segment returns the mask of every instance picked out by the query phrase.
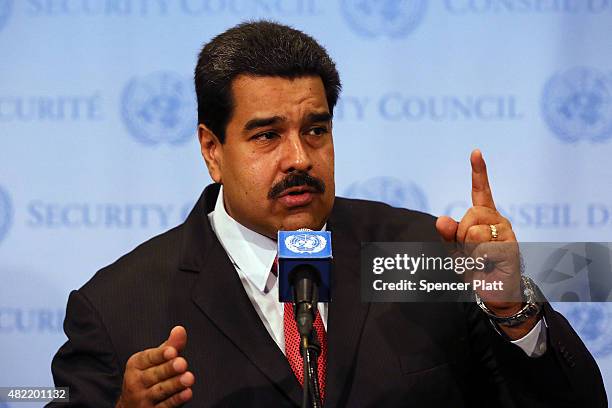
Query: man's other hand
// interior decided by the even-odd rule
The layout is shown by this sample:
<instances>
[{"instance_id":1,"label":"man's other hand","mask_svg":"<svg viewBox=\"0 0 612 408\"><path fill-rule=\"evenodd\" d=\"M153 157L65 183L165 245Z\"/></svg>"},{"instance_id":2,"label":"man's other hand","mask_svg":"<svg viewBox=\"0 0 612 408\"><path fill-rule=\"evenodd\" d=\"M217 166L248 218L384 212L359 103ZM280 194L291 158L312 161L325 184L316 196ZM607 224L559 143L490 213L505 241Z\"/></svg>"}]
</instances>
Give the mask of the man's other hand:
<instances>
[{"instance_id":1,"label":"man's other hand","mask_svg":"<svg viewBox=\"0 0 612 408\"><path fill-rule=\"evenodd\" d=\"M519 247L510 221L501 215L496 208L489 183L485 162L479 149L471 153L470 160L472 171L472 206L459 222L447 216L439 217L435 227L446 242L454 244L454 254L458 256L485 257L493 266L492 270L466 272L463 278L481 280L488 283L502 282L503 291L478 289L477 292L484 301L488 309L498 316L505 317L513 315L522 308L521 273ZM501 326L501 329L512 339L523 338L539 320L534 316L522 324L514 327Z\"/></svg>"},{"instance_id":2,"label":"man's other hand","mask_svg":"<svg viewBox=\"0 0 612 408\"><path fill-rule=\"evenodd\" d=\"M121 396L115 408L148 407L165 408L178 407L192 398L192 391L190 387L194 384L195 380L193 373L187 371L188 364L184 358L178 355L184 349L187 341L187 334L185 328L176 325L171 331L167 340L158 347L145 350L134 354L128 359L125 370Z\"/></svg>"}]
</instances>

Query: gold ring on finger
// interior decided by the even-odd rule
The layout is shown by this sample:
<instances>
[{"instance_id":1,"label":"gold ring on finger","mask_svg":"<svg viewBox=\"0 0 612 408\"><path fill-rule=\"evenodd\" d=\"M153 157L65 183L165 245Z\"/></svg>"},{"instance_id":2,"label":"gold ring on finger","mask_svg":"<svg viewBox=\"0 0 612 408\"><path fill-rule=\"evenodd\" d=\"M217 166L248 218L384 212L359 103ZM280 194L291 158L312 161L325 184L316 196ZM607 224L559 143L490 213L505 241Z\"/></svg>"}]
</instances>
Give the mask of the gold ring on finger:
<instances>
[{"instance_id":1,"label":"gold ring on finger","mask_svg":"<svg viewBox=\"0 0 612 408\"><path fill-rule=\"evenodd\" d=\"M492 225L489 225L491 232L491 240L493 241L498 239L498 231L496 225L490 224Z\"/></svg>"}]
</instances>

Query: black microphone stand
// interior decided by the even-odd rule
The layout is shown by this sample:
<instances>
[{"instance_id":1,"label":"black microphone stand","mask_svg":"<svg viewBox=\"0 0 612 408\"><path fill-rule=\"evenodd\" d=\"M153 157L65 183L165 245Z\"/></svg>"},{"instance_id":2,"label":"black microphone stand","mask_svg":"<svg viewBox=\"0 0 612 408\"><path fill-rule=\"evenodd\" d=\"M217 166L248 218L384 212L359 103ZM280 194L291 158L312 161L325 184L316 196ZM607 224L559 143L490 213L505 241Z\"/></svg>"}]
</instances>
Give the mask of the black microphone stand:
<instances>
[{"instance_id":1,"label":"black microphone stand","mask_svg":"<svg viewBox=\"0 0 612 408\"><path fill-rule=\"evenodd\" d=\"M311 340L306 343L302 342L302 354L305 364L304 363L305 374L307 371L308 378L308 382L306 382L306 373L305 376L304 384L307 384L313 408L322 408L322 404L319 380L318 377L318 360L321 350L317 337L316 329L312 328Z\"/></svg>"}]
</instances>

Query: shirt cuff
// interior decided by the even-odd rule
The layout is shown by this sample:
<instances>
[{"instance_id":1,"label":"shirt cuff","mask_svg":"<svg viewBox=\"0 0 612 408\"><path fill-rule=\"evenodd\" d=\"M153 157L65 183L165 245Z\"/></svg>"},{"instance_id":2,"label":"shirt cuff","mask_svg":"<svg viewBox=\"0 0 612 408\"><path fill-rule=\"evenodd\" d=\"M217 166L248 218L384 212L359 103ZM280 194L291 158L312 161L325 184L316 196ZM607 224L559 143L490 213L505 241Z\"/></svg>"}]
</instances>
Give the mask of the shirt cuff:
<instances>
[{"instance_id":1,"label":"shirt cuff","mask_svg":"<svg viewBox=\"0 0 612 408\"><path fill-rule=\"evenodd\" d=\"M510 342L521 348L528 356L533 358L542 356L547 351L547 325L544 317L542 317L532 329L524 337Z\"/></svg>"}]
</instances>

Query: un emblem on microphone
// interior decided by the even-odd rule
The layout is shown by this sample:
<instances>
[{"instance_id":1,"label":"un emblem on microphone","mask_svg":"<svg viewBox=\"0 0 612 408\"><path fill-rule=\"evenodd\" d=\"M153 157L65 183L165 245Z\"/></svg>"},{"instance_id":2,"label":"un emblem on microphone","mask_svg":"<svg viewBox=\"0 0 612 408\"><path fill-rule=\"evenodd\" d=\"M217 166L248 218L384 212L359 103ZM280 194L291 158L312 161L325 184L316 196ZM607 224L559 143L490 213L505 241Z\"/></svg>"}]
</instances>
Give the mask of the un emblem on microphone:
<instances>
[{"instance_id":1,"label":"un emblem on microphone","mask_svg":"<svg viewBox=\"0 0 612 408\"><path fill-rule=\"evenodd\" d=\"M342 0L342 12L350 27L359 34L368 37L387 36L393 38L404 37L414 30L422 20L426 12L427 6L427 0Z\"/></svg>"},{"instance_id":2,"label":"un emblem on microphone","mask_svg":"<svg viewBox=\"0 0 612 408\"><path fill-rule=\"evenodd\" d=\"M377 177L371 179L351 184L345 191L345 195L348 197L384 202L394 207L407 208L426 212L428 209L428 205L426 197L423 191L416 184L409 182L405 182L392 177Z\"/></svg>"},{"instance_id":3,"label":"un emblem on microphone","mask_svg":"<svg viewBox=\"0 0 612 408\"><path fill-rule=\"evenodd\" d=\"M588 140L594 142L600 142L612 137L612 76L591 68L577 67L564 72L558 73L550 78L544 87L541 106L543 116L551 131L562 141L572 143L582 140Z\"/></svg>"},{"instance_id":4,"label":"un emblem on microphone","mask_svg":"<svg viewBox=\"0 0 612 408\"><path fill-rule=\"evenodd\" d=\"M11 224L13 212L10 198L7 192L0 186L0 242L5 237L8 231Z\"/></svg>"},{"instance_id":5,"label":"un emblem on microphone","mask_svg":"<svg viewBox=\"0 0 612 408\"><path fill-rule=\"evenodd\" d=\"M311 254L320 252L325 248L327 244L327 240L323 236L307 234L293 234L295 235L290 235L285 238L285 245L290 251L295 253L302 254L306 253Z\"/></svg>"},{"instance_id":6,"label":"un emblem on microphone","mask_svg":"<svg viewBox=\"0 0 612 408\"><path fill-rule=\"evenodd\" d=\"M130 80L124 90L121 99L121 111L124 122L130 133L139 141L145 144L154 145L161 143L166 143L177 145L185 142L190 136L194 135L196 127L196 112L195 97L191 81L171 72L157 72L141 78L137 77Z\"/></svg>"},{"instance_id":7,"label":"un emblem on microphone","mask_svg":"<svg viewBox=\"0 0 612 408\"><path fill-rule=\"evenodd\" d=\"M612 354L612 304L609 303L591 302L581 303L560 303L556 305L556 309L564 315L570 322L572 326L579 335L593 356L601 358L606 357Z\"/></svg>"},{"instance_id":8,"label":"un emblem on microphone","mask_svg":"<svg viewBox=\"0 0 612 408\"><path fill-rule=\"evenodd\" d=\"M11 13L12 7L12 0L0 0L0 30L2 30L6 24L8 20Z\"/></svg>"}]
</instances>

